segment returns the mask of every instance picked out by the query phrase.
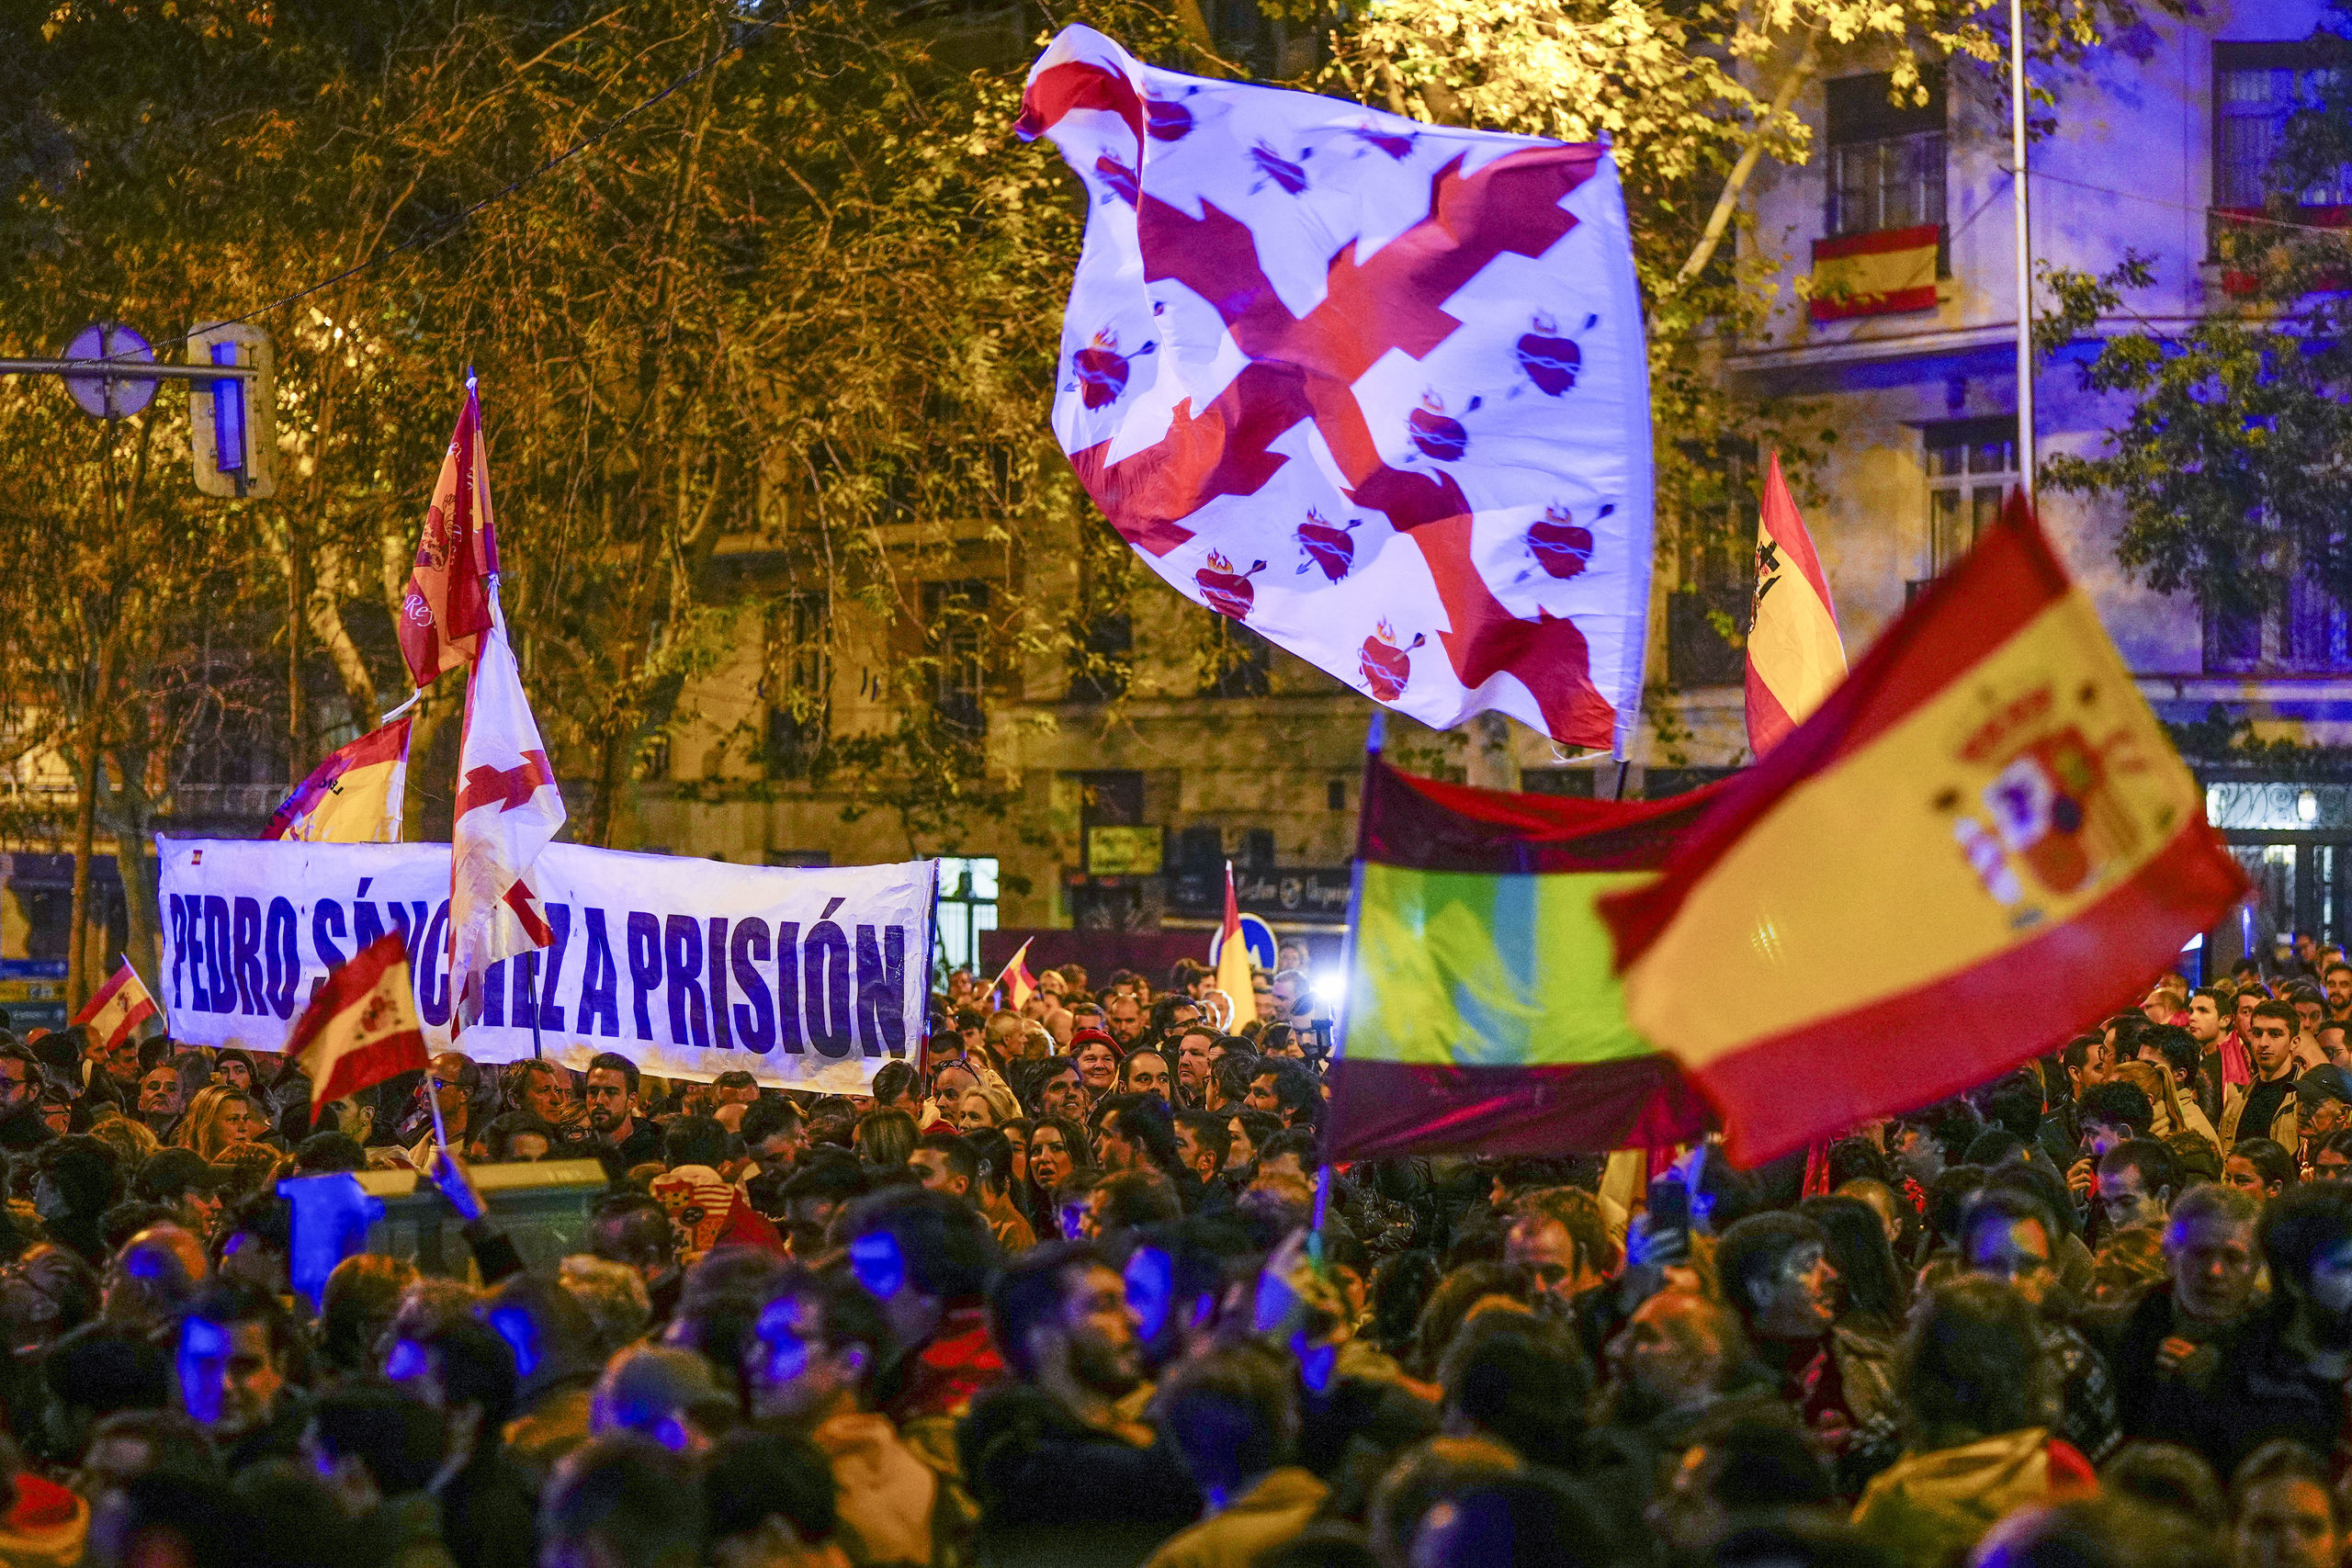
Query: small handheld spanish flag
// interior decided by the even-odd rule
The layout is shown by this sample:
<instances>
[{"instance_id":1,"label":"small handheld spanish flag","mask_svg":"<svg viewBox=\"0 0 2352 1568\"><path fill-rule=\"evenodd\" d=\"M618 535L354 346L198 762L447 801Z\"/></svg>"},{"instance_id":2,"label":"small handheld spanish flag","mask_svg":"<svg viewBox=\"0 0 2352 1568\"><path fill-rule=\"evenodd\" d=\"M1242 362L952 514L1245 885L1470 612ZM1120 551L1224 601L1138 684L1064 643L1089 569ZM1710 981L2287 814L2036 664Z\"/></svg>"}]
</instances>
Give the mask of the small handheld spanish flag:
<instances>
[{"instance_id":1,"label":"small handheld spanish flag","mask_svg":"<svg viewBox=\"0 0 2352 1568\"><path fill-rule=\"evenodd\" d=\"M286 1048L312 1083L312 1110L408 1071L425 1069L428 1062L402 935L398 930L384 934L329 975L296 1021Z\"/></svg>"},{"instance_id":2,"label":"small handheld spanish flag","mask_svg":"<svg viewBox=\"0 0 2352 1568\"><path fill-rule=\"evenodd\" d=\"M1760 510L1746 680L1746 718L1751 753L1760 759L1813 712L1847 674L1847 664L1826 576L1783 477L1776 451L1769 459Z\"/></svg>"},{"instance_id":3,"label":"small handheld spanish flag","mask_svg":"<svg viewBox=\"0 0 2352 1568\"><path fill-rule=\"evenodd\" d=\"M1650 884L1604 897L1629 1018L1645 1037L1679 1060L1723 1116L1733 1158L1752 1165L1862 1122L1933 1102L2007 1071L2137 1000L2191 937L2213 926L2245 893L2244 874L2205 818L2203 792L2178 758L2085 595L2071 584L2019 493L1969 557L1902 615L1821 707L1724 791Z\"/></svg>"},{"instance_id":4,"label":"small handheld spanish flag","mask_svg":"<svg viewBox=\"0 0 2352 1568\"><path fill-rule=\"evenodd\" d=\"M1032 942L1025 940L1001 971L990 988L990 995L1002 994L1001 1005L1013 1010L1021 1010L1036 989L1036 980L1026 966L1025 958Z\"/></svg>"},{"instance_id":5,"label":"small handheld spanish flag","mask_svg":"<svg viewBox=\"0 0 2352 1568\"><path fill-rule=\"evenodd\" d=\"M158 1015L158 1006L126 959L113 975L70 1021L74 1025L86 1027L101 1049L110 1049L126 1038L143 1021Z\"/></svg>"}]
</instances>

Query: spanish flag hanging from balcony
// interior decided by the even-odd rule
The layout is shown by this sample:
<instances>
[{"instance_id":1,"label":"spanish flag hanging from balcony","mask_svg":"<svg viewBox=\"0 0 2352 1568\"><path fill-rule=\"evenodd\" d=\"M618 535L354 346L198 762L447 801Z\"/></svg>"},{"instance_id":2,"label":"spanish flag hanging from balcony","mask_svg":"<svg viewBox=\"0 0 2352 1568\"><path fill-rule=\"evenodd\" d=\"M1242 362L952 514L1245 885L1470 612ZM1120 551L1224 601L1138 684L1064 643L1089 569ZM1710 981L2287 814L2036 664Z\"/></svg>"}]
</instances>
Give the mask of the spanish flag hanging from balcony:
<instances>
[{"instance_id":1,"label":"spanish flag hanging from balcony","mask_svg":"<svg viewBox=\"0 0 2352 1568\"><path fill-rule=\"evenodd\" d=\"M1632 1024L1689 1071L1724 1121L1734 1159L1750 1165L1876 1117L1927 1104L2001 1074L2126 1006L2245 892L2242 873L2204 818L2201 791L2175 753L2083 593L2073 588L2019 495L1963 563L1928 590L1888 630L1820 708L1758 764L1735 776L1650 885L1602 897Z\"/></svg>"},{"instance_id":2,"label":"spanish flag hanging from balcony","mask_svg":"<svg viewBox=\"0 0 2352 1568\"><path fill-rule=\"evenodd\" d=\"M1827 578L1787 486L1776 450L1769 459L1761 503L1746 677L1746 719L1751 754L1760 758L1812 713L1845 676L1847 667Z\"/></svg>"},{"instance_id":3,"label":"spanish flag hanging from balcony","mask_svg":"<svg viewBox=\"0 0 2352 1568\"><path fill-rule=\"evenodd\" d=\"M1874 315L1931 310L1937 306L1940 225L1923 224L1815 241L1808 301L1812 320L1818 322Z\"/></svg>"},{"instance_id":4,"label":"spanish flag hanging from balcony","mask_svg":"<svg viewBox=\"0 0 2352 1568\"><path fill-rule=\"evenodd\" d=\"M1710 1125L1706 1106L1677 1068L1633 1032L1611 965L1609 934L1593 908L1598 893L1644 883L1721 791L1720 784L1663 801L1623 803L1488 791L1409 776L1387 765L1376 751L1368 757L1361 817L1344 1031L1328 1077L1329 1157L1348 1160L1417 1152L1549 1154L1672 1144Z\"/></svg>"}]
</instances>

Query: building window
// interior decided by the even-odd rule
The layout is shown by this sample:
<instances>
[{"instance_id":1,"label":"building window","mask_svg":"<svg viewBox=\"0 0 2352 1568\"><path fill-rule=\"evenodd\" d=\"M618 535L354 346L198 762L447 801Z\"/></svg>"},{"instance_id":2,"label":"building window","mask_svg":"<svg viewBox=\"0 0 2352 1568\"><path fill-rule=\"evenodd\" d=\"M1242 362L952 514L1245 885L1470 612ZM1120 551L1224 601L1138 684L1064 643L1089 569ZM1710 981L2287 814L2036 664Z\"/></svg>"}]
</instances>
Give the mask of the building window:
<instances>
[{"instance_id":1,"label":"building window","mask_svg":"<svg viewBox=\"0 0 2352 1568\"><path fill-rule=\"evenodd\" d=\"M1679 586L1667 599L1668 678L1678 689L1737 684L1745 679L1745 639L1755 582L1754 558L1758 498L1755 454L1744 445L1694 454L1694 473L1685 525L1679 531L1676 551Z\"/></svg>"},{"instance_id":2,"label":"building window","mask_svg":"<svg viewBox=\"0 0 2352 1568\"><path fill-rule=\"evenodd\" d=\"M1928 493L1928 575L1914 589L1939 575L1966 555L1983 531L1996 522L2009 495L2020 480L2014 415L1929 424L1923 432Z\"/></svg>"},{"instance_id":3,"label":"building window","mask_svg":"<svg viewBox=\"0 0 2352 1568\"><path fill-rule=\"evenodd\" d=\"M772 606L766 623L767 648L761 693L767 705L767 765L772 775L792 776L805 773L818 759L830 734L830 662L828 596L822 592L791 593Z\"/></svg>"},{"instance_id":4,"label":"building window","mask_svg":"<svg viewBox=\"0 0 2352 1568\"><path fill-rule=\"evenodd\" d=\"M2212 604L2203 607L2205 669L2215 674L2339 674L2352 670L2352 618L2323 584L2289 563L2258 570L2257 604Z\"/></svg>"},{"instance_id":5,"label":"building window","mask_svg":"<svg viewBox=\"0 0 2352 1568\"><path fill-rule=\"evenodd\" d=\"M2273 166L2287 143L2290 122L2298 113L2319 109L2331 69L2318 39L2298 42L2216 44L2214 62L2214 207L2233 210L2259 209L2265 205L2273 177ZM2352 164L2346 164L2299 194L2301 206L2325 208L2352 206Z\"/></svg>"},{"instance_id":6,"label":"building window","mask_svg":"<svg viewBox=\"0 0 2352 1568\"><path fill-rule=\"evenodd\" d=\"M940 862L936 912L941 962L944 968L979 970L981 933L998 928L999 862L994 858L943 858ZM984 983L994 976L982 974Z\"/></svg>"},{"instance_id":7,"label":"building window","mask_svg":"<svg viewBox=\"0 0 2352 1568\"><path fill-rule=\"evenodd\" d=\"M1259 697L1270 694L1271 648L1264 638L1251 629L1223 615L1213 616L1204 635L1202 650L1203 671L1202 694L1219 697Z\"/></svg>"},{"instance_id":8,"label":"building window","mask_svg":"<svg viewBox=\"0 0 2352 1568\"><path fill-rule=\"evenodd\" d=\"M927 650L933 660L933 705L942 722L973 736L986 733L988 583L975 581L926 583L923 590Z\"/></svg>"},{"instance_id":9,"label":"building window","mask_svg":"<svg viewBox=\"0 0 2352 1568\"><path fill-rule=\"evenodd\" d=\"M1939 73L1928 80L1927 104L1891 103L1892 74L1877 73L1838 78L1827 83L1827 128L1829 183L1828 234L1837 237L1943 223L1945 217L1946 109L1943 80Z\"/></svg>"}]
</instances>

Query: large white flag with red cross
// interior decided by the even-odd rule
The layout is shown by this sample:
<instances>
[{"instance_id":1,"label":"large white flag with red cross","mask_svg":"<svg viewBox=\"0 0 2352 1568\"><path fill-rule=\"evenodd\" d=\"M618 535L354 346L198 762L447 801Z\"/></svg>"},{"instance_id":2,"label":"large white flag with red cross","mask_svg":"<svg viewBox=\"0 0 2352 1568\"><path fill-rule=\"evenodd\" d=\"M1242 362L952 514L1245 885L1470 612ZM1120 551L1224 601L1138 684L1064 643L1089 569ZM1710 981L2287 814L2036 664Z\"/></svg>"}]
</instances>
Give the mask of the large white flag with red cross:
<instances>
[{"instance_id":1,"label":"large white flag with red cross","mask_svg":"<svg viewBox=\"0 0 2352 1568\"><path fill-rule=\"evenodd\" d=\"M493 586L491 628L483 635L469 682L452 831L451 963L453 995L465 999L455 1018L477 1017L483 973L492 963L546 946L553 940L529 878L531 864L566 822L566 809L524 690Z\"/></svg>"},{"instance_id":2,"label":"large white flag with red cross","mask_svg":"<svg viewBox=\"0 0 2352 1568\"><path fill-rule=\"evenodd\" d=\"M1623 748L1637 715L1648 626L1652 518L1651 441L1644 332L1623 195L1608 150L1422 124L1333 98L1187 76L1146 66L1097 32L1073 26L1057 38L1030 72L1020 131L1051 138L1086 186L1090 220L1065 320L1053 423L1082 480L1114 527L1180 592L1249 626L1379 701L1439 728L1498 708L1567 745Z\"/></svg>"}]
</instances>

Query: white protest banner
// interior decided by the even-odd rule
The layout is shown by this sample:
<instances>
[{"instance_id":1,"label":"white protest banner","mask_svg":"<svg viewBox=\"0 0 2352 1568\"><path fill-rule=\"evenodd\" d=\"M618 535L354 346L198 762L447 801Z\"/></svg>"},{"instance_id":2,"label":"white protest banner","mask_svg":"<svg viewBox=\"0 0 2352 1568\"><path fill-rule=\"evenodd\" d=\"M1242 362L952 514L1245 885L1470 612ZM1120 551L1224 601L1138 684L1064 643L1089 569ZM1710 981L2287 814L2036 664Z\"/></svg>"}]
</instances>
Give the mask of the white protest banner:
<instances>
[{"instance_id":1,"label":"white protest banner","mask_svg":"<svg viewBox=\"0 0 2352 1568\"><path fill-rule=\"evenodd\" d=\"M766 868L557 844L544 850L533 870L554 940L547 949L492 967L481 1021L467 1024L455 1048L480 1061L503 1063L531 1056L535 1020L545 1056L577 1069L605 1050L626 1055L651 1075L707 1081L729 1069L746 1069L766 1085L860 1094L883 1061L919 1057L924 1023L936 862L815 869ZM162 1002L174 1040L211 1046L281 1051L294 1017L327 972L389 930L404 932L429 1049L452 1049L448 968L449 846L158 839L164 934Z\"/></svg>"}]
</instances>

